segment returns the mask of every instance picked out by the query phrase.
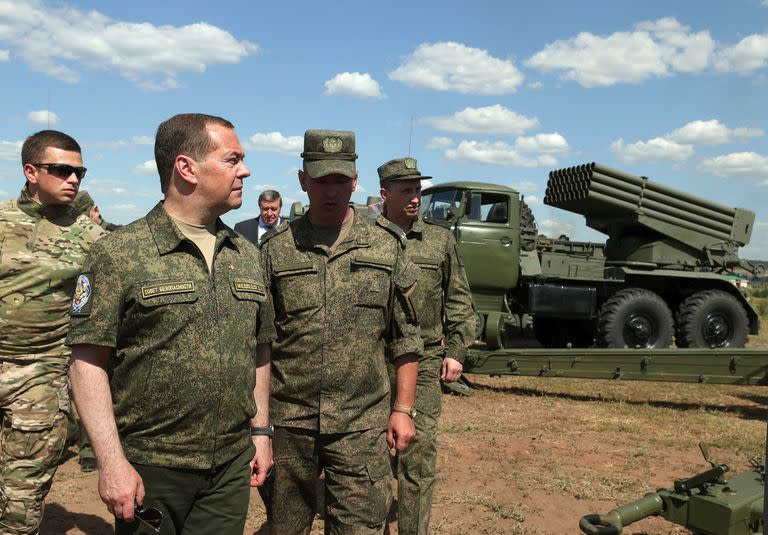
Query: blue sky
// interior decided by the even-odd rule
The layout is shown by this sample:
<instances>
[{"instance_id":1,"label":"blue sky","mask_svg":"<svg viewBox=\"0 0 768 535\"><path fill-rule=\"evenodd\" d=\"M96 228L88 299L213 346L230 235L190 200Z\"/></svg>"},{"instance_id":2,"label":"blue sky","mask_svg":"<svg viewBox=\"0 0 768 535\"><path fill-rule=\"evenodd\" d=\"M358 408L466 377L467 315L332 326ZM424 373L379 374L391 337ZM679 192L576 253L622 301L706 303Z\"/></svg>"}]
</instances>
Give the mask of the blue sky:
<instances>
[{"instance_id":1,"label":"blue sky","mask_svg":"<svg viewBox=\"0 0 768 535\"><path fill-rule=\"evenodd\" d=\"M49 126L72 134L83 146L88 175L81 186L91 192L108 220L122 224L142 215L161 197L153 162L153 134L159 122L181 111L221 115L234 122L252 172L242 208L223 217L230 224L256 214L258 193L266 187L277 188L288 201L306 201L296 178L303 131L311 128L355 130L360 180L356 201L378 193L377 166L395 157L414 155L422 172L437 181L480 180L504 184L520 191L532 206L542 231L552 235L567 233L574 239L602 240L604 236L584 229L583 217L542 205L548 171L594 160L729 205L752 209L758 216L751 244L742 250L743 257L768 259L768 0L698 1L559 1L285 2L205 1L129 2L0 0L0 199L15 196L23 183L18 151L25 136Z\"/></svg>"}]
</instances>

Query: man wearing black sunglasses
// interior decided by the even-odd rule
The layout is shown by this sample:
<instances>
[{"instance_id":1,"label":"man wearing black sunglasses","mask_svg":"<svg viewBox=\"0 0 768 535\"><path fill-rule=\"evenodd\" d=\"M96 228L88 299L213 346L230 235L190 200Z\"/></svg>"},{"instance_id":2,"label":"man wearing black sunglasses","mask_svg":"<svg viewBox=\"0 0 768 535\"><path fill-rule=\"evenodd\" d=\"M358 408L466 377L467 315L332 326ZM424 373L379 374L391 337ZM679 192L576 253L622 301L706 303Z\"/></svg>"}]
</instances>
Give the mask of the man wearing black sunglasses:
<instances>
[{"instance_id":1,"label":"man wearing black sunglasses","mask_svg":"<svg viewBox=\"0 0 768 535\"><path fill-rule=\"evenodd\" d=\"M117 534L151 533L146 523L156 522L162 534L243 533L248 504L250 485L261 486L272 463L268 402L270 360L267 346L276 335L258 248L221 222L219 216L242 205L243 180L251 175L233 125L223 118L199 114L181 114L159 125L155 143L155 156L164 200L140 219L109 234L92 249L81 273L71 307L72 318L68 342L74 347L70 377L78 411L92 444L99 472L99 496L115 516ZM135 524L136 517L146 524Z\"/></svg>"},{"instance_id":2,"label":"man wearing black sunglasses","mask_svg":"<svg viewBox=\"0 0 768 535\"><path fill-rule=\"evenodd\" d=\"M69 305L77 277L89 248L105 233L95 223L69 206L76 195L85 172L79 144L70 136L58 131L44 130L29 137L23 144L21 154L26 184L17 199L0 203L0 378L0 415L2 419L0 461L0 533L38 533L43 509L43 503L65 445L69 404L66 375L70 353L64 344L69 318Z\"/></svg>"}]
</instances>

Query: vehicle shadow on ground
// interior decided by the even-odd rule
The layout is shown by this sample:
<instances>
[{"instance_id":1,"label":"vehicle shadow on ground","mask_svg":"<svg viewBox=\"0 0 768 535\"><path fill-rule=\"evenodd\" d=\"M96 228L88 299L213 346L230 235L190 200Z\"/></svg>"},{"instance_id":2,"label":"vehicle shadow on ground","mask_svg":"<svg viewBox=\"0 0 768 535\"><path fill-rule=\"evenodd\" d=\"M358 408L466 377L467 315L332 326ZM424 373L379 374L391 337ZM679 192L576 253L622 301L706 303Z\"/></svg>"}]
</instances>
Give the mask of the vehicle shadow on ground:
<instances>
[{"instance_id":1,"label":"vehicle shadow on ground","mask_svg":"<svg viewBox=\"0 0 768 535\"><path fill-rule=\"evenodd\" d=\"M97 515L70 512L60 505L56 503L51 503L45 505L44 517L41 526L40 535L60 535L66 533L76 528L86 535L110 535L114 533L113 526Z\"/></svg>"},{"instance_id":2,"label":"vehicle shadow on ground","mask_svg":"<svg viewBox=\"0 0 768 535\"><path fill-rule=\"evenodd\" d=\"M533 388L506 386L500 387L473 383L473 387L486 391L532 397L540 397L544 396L577 401L597 401L605 403L615 402L630 405L647 405L652 407L682 410L702 409L720 412L727 412L746 420L766 421L766 405L768 398L764 396L750 396L740 395L739 397L745 400L763 404L762 408L752 405L718 404L682 402L663 400L632 400L613 398L602 395L594 395L552 392L548 392Z\"/></svg>"}]
</instances>

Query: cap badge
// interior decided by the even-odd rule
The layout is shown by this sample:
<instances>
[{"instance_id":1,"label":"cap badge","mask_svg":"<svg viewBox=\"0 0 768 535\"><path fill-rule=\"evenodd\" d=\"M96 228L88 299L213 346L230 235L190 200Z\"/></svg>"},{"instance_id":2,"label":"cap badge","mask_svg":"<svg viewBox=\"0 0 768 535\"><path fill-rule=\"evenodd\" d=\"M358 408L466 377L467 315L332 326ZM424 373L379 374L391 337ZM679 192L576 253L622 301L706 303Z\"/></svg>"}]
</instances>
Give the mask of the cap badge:
<instances>
[{"instance_id":1,"label":"cap badge","mask_svg":"<svg viewBox=\"0 0 768 535\"><path fill-rule=\"evenodd\" d=\"M417 163L415 159L411 158L405 158L404 160L404 164L407 169L416 169Z\"/></svg>"},{"instance_id":2,"label":"cap badge","mask_svg":"<svg viewBox=\"0 0 768 535\"><path fill-rule=\"evenodd\" d=\"M342 140L338 137L328 137L323 140L323 147L326 152L331 153L337 153L341 151L343 145Z\"/></svg>"}]
</instances>

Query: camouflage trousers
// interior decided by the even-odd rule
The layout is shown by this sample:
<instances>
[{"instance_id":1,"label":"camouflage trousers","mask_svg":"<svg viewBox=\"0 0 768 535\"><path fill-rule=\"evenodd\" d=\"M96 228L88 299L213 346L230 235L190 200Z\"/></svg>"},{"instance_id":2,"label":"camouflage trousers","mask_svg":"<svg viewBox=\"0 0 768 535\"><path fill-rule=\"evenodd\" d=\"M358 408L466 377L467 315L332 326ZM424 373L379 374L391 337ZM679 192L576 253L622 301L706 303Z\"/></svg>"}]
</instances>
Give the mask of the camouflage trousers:
<instances>
[{"instance_id":1,"label":"camouflage trousers","mask_svg":"<svg viewBox=\"0 0 768 535\"><path fill-rule=\"evenodd\" d=\"M67 413L70 407L67 386L66 365L62 363L38 362L0 361L0 408L2 412L2 428L0 432L0 534L31 534L38 533L43 513L43 501L51 486L52 479L65 446L67 431Z\"/></svg>"},{"instance_id":2,"label":"camouflage trousers","mask_svg":"<svg viewBox=\"0 0 768 535\"><path fill-rule=\"evenodd\" d=\"M268 479L262 494L266 503L271 535L298 535L310 533L318 499L318 479L320 471L324 470L325 533L332 535L373 535L382 534L392 498L391 480L392 476L385 428L337 434L320 434L315 431L294 428L276 427L273 442L274 465L272 476Z\"/></svg>"},{"instance_id":3,"label":"camouflage trousers","mask_svg":"<svg viewBox=\"0 0 768 535\"><path fill-rule=\"evenodd\" d=\"M398 494L397 522L399 535L427 535L435 483L437 450L437 433L438 421L441 411L441 396L440 377L442 365L442 350L439 355L433 354L420 359L415 402L416 415L415 419L416 435L406 451L396 454L396 472L398 483Z\"/></svg>"}]
</instances>

